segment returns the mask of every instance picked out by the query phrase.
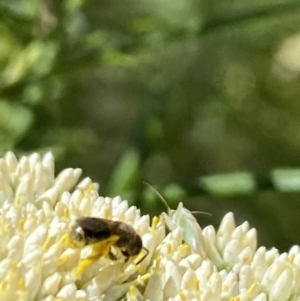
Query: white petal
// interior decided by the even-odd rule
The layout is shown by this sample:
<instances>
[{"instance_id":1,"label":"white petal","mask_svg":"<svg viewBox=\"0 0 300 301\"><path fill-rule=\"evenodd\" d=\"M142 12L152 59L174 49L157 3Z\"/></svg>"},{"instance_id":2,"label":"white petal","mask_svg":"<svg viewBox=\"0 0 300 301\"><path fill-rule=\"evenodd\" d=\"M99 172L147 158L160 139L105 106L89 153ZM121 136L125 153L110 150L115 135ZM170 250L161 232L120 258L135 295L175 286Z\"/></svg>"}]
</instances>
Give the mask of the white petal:
<instances>
[{"instance_id":1,"label":"white petal","mask_svg":"<svg viewBox=\"0 0 300 301\"><path fill-rule=\"evenodd\" d=\"M59 289L60 283L62 278L60 274L60 273L57 272L52 275L46 278L43 283L42 288L42 292L44 296L49 295L56 295Z\"/></svg>"},{"instance_id":2,"label":"white petal","mask_svg":"<svg viewBox=\"0 0 300 301\"><path fill-rule=\"evenodd\" d=\"M48 183L52 183L54 179L54 158L52 153L50 152L49 152L45 154L42 159L42 164L43 164L46 175L47 175Z\"/></svg>"},{"instance_id":3,"label":"white petal","mask_svg":"<svg viewBox=\"0 0 300 301\"><path fill-rule=\"evenodd\" d=\"M5 156L5 161L6 159L7 164L9 167L10 173L15 172L16 169L18 165L18 161L16 157L13 152L7 152Z\"/></svg>"},{"instance_id":4,"label":"white petal","mask_svg":"<svg viewBox=\"0 0 300 301\"><path fill-rule=\"evenodd\" d=\"M41 285L42 281L41 277L40 268L32 268L26 273L25 278L25 283L27 290L29 294L28 300L35 300L36 295L37 295Z\"/></svg>"},{"instance_id":5,"label":"white petal","mask_svg":"<svg viewBox=\"0 0 300 301\"><path fill-rule=\"evenodd\" d=\"M144 293L144 298L147 299L151 300L155 300L160 301L158 300L163 300L163 288L161 276L161 273L154 273L149 280Z\"/></svg>"},{"instance_id":6,"label":"white petal","mask_svg":"<svg viewBox=\"0 0 300 301\"><path fill-rule=\"evenodd\" d=\"M66 285L57 293L56 297L59 298L61 298L65 301L74 301L75 299L77 288L75 284L73 283L71 283Z\"/></svg>"},{"instance_id":7,"label":"white petal","mask_svg":"<svg viewBox=\"0 0 300 301\"><path fill-rule=\"evenodd\" d=\"M92 180L88 177L84 178L83 181L82 179L78 185L77 183L76 189L83 190L83 191L88 189L88 187L92 184Z\"/></svg>"},{"instance_id":8,"label":"white petal","mask_svg":"<svg viewBox=\"0 0 300 301\"><path fill-rule=\"evenodd\" d=\"M293 274L290 268L286 268L285 271L277 278L273 280L277 280L271 288L270 293L270 299L274 301L280 301L289 300L289 298L291 294L292 286Z\"/></svg>"},{"instance_id":9,"label":"white petal","mask_svg":"<svg viewBox=\"0 0 300 301\"><path fill-rule=\"evenodd\" d=\"M232 212L228 212L223 218L217 233L217 245L219 249L223 249L228 242L230 238L232 233L235 229L235 225L234 216Z\"/></svg>"},{"instance_id":10,"label":"white petal","mask_svg":"<svg viewBox=\"0 0 300 301\"><path fill-rule=\"evenodd\" d=\"M267 301L267 297L265 293L262 293L260 294L255 298L251 301Z\"/></svg>"}]
</instances>

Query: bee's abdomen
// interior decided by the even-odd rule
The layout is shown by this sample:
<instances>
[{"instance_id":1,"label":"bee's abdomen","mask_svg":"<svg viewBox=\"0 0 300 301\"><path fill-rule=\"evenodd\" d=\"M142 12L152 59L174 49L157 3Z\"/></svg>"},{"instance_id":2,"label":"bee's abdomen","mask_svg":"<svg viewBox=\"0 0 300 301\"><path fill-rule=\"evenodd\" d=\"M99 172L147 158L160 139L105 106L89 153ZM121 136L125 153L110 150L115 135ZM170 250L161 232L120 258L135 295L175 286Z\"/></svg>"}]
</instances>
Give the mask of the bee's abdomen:
<instances>
[{"instance_id":1,"label":"bee's abdomen","mask_svg":"<svg viewBox=\"0 0 300 301\"><path fill-rule=\"evenodd\" d=\"M91 243L101 241L107 239L111 236L111 231L109 226L106 220L100 218L90 217L81 217L76 220L76 224L73 227L71 233L71 237L75 240L84 242L87 245Z\"/></svg>"}]
</instances>

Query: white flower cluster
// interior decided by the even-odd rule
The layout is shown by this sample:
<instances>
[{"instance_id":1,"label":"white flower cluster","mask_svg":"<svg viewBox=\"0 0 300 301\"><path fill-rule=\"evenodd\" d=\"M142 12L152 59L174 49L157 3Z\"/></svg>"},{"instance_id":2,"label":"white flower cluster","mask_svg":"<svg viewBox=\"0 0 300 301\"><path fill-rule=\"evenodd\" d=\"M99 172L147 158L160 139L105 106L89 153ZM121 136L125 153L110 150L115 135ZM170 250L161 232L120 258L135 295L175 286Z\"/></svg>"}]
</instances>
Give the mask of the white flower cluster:
<instances>
[{"instance_id":1,"label":"white flower cluster","mask_svg":"<svg viewBox=\"0 0 300 301\"><path fill-rule=\"evenodd\" d=\"M180 204L176 210L164 213L150 222L149 216L140 216L140 211L135 207L129 207L127 202L118 197L112 199L98 196L98 185L87 178L75 186L81 174L81 169L65 169L55 179L54 172L54 157L49 153L41 157L36 153L18 160L13 153L8 153L0 161L0 300L11 301L113 301L120 300L141 301L145 300L204 301L293 301L300 300L300 249L297 245L287 253L280 254L276 249L268 250L262 247L256 250L256 230L249 228L248 222L236 227L232 213L226 214L217 232L211 225L202 230L191 213ZM132 257L126 263L123 256L115 260L103 257L92 260L90 255L94 250L92 245L80 248L72 248L66 238L77 218L83 216L90 216L123 222L132 226L143 241L143 246L150 252L138 265Z\"/></svg>"}]
</instances>

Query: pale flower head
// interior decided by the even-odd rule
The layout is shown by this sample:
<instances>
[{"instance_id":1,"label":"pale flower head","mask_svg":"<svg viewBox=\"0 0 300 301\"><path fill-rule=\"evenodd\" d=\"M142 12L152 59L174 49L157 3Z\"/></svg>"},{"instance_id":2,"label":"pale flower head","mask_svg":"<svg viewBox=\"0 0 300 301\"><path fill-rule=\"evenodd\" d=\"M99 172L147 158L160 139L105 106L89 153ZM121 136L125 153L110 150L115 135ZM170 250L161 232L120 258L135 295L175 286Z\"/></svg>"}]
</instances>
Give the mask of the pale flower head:
<instances>
[{"instance_id":1,"label":"pale flower head","mask_svg":"<svg viewBox=\"0 0 300 301\"><path fill-rule=\"evenodd\" d=\"M98 195L98 185L88 178L78 181L81 175L81 169L66 169L55 178L54 171L54 159L51 153L44 155L33 154L18 160L13 153L8 153L0 162L0 300L11 301L19 300L38 301L95 301L99 300L112 301L118 300L185 301L189 300L214 301L287 301L300 300L300 248L294 245L288 253L281 254L275 249L267 250L263 247L257 249L256 229L251 229L247 222L236 227L232 212L225 215L217 232L211 225L202 230L191 213L181 203L176 210L170 211L152 219L147 215L141 216L139 209L130 205L119 197L112 198L102 197ZM77 218L83 216L90 216L123 222L133 227L136 233L141 237L148 254L139 264L133 256L126 263L118 247L111 247L117 258L93 257L95 245L73 248L67 238Z\"/></svg>"}]
</instances>

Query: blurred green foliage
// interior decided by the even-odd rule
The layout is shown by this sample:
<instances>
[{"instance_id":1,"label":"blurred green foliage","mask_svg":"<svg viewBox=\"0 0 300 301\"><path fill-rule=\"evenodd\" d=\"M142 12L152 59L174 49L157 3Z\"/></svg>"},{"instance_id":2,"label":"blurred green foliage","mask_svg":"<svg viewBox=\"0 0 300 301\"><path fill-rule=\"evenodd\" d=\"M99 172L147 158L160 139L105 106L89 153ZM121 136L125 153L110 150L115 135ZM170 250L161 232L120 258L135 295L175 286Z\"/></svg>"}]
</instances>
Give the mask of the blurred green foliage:
<instances>
[{"instance_id":1,"label":"blurred green foliage","mask_svg":"<svg viewBox=\"0 0 300 301\"><path fill-rule=\"evenodd\" d=\"M281 193L277 189L298 185L298 180L291 173L283 184L264 186L256 185L251 173L265 174L279 167L300 167L300 58L300 1L182 0L116 0L112 1L62 0L0 0L0 153L12 150L20 155L34 151L53 151L57 159L57 170L68 166L81 167L86 175L101 183L101 193L126 197L147 212L158 213L163 205L142 181L146 181L162 191L173 208L180 199L191 209L211 212L213 217L199 217L201 224L217 223L226 211L235 211L239 223L247 218L259 230L261 242L286 249L293 243L300 243L299 225L300 197L299 192ZM232 173L244 170L250 172L233 174L228 176L203 177L212 174ZM248 195L233 196L234 192L249 190ZM230 194L218 189L235 187ZM270 179L283 176L279 173L270 174ZM213 187L215 193L210 194L206 187Z\"/></svg>"}]
</instances>

